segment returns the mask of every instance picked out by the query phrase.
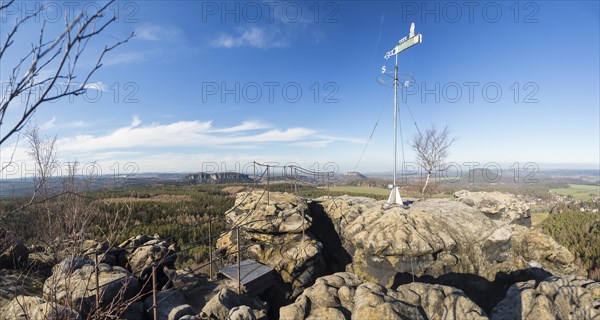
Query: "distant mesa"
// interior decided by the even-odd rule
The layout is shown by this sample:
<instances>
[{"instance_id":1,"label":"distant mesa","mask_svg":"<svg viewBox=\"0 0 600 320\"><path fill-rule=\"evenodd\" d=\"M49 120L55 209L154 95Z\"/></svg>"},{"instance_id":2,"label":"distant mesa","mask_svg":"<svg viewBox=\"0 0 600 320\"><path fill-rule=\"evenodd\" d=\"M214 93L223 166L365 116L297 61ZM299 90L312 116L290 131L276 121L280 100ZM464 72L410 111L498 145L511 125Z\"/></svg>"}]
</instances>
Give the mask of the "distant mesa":
<instances>
[{"instance_id":1,"label":"distant mesa","mask_svg":"<svg viewBox=\"0 0 600 320\"><path fill-rule=\"evenodd\" d=\"M201 172L199 173L190 174L186 176L186 180L191 182L193 184L215 184L238 183L249 183L254 181L247 175L235 172L230 172L208 173Z\"/></svg>"},{"instance_id":2,"label":"distant mesa","mask_svg":"<svg viewBox=\"0 0 600 320\"><path fill-rule=\"evenodd\" d=\"M351 172L346 172L344 175L345 177L355 179L367 179L367 177L359 172L355 171L349 171Z\"/></svg>"}]
</instances>

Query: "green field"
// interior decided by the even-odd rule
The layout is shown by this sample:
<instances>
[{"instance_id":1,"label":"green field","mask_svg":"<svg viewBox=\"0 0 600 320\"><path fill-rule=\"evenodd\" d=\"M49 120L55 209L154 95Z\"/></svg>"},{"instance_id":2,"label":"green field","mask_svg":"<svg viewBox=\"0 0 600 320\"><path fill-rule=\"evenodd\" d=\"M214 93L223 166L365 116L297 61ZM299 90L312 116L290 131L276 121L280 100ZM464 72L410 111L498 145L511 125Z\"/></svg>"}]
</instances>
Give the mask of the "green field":
<instances>
[{"instance_id":1,"label":"green field","mask_svg":"<svg viewBox=\"0 0 600 320\"><path fill-rule=\"evenodd\" d=\"M388 189L375 187L359 186L338 186L330 188L332 191L343 192L354 194L367 194L388 196L390 192L390 190Z\"/></svg>"},{"instance_id":2,"label":"green field","mask_svg":"<svg viewBox=\"0 0 600 320\"><path fill-rule=\"evenodd\" d=\"M595 197L600 196L600 186L588 185L570 184L569 188L551 189L550 188L550 192L567 196L571 196L575 200L589 200Z\"/></svg>"}]
</instances>

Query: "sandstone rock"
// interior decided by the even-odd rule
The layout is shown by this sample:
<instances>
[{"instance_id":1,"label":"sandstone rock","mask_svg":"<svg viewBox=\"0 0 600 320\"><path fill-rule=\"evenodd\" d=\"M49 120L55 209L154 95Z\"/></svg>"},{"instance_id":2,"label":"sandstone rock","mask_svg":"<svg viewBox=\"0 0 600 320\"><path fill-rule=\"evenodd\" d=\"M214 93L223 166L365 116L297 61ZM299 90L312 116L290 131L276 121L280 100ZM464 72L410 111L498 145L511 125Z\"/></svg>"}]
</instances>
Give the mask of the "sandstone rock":
<instances>
[{"instance_id":1,"label":"sandstone rock","mask_svg":"<svg viewBox=\"0 0 600 320\"><path fill-rule=\"evenodd\" d=\"M550 237L534 229L493 220L483 213L460 202L443 199L430 199L413 203L409 209L386 205L384 201L377 201L365 198L345 197L325 199L321 204L324 210L331 218L342 239L344 248L353 256L353 262L347 271L352 271L364 279L392 287L397 272L407 272L417 276L426 275L437 277L450 273L472 274L494 282L497 273L505 273L530 268L529 261L537 261L545 269L557 274L570 274L582 272L575 264L573 255L567 250L559 245Z\"/></svg>"},{"instance_id":2,"label":"sandstone rock","mask_svg":"<svg viewBox=\"0 0 600 320\"><path fill-rule=\"evenodd\" d=\"M511 194L496 192L473 192L462 190L453 194L459 201L477 209L487 215L491 218L513 224L519 224L527 226L531 226L531 217L529 205L520 197Z\"/></svg>"},{"instance_id":3,"label":"sandstone rock","mask_svg":"<svg viewBox=\"0 0 600 320\"><path fill-rule=\"evenodd\" d=\"M233 291L227 288L223 288L219 293L209 300L202 310L201 315L202 318L217 319L228 319L232 315L236 317L235 319L246 319L242 317L250 317L250 319L266 319L267 306L258 299L243 295L239 295ZM246 306L247 308L235 308L240 306Z\"/></svg>"},{"instance_id":4,"label":"sandstone rock","mask_svg":"<svg viewBox=\"0 0 600 320\"><path fill-rule=\"evenodd\" d=\"M45 281L43 289L43 296L45 300L76 306L79 311L80 309L84 317L95 304L96 298L96 286L95 267L91 261L78 258L67 258L53 268L53 274ZM114 267L107 264L99 264L98 283L99 283L101 300L99 304L103 307L115 302L115 299L128 299L134 295L137 289L138 285L137 279L132 276L130 272L120 267Z\"/></svg>"},{"instance_id":5,"label":"sandstone rock","mask_svg":"<svg viewBox=\"0 0 600 320\"><path fill-rule=\"evenodd\" d=\"M256 317L253 310L249 307L244 305L240 306L237 306L231 309L229 313L228 318L230 320L256 320Z\"/></svg>"},{"instance_id":6,"label":"sandstone rock","mask_svg":"<svg viewBox=\"0 0 600 320\"><path fill-rule=\"evenodd\" d=\"M4 268L14 269L23 267L27 265L29 252L28 248L24 244L22 239L18 235L11 231L0 228L0 269L6 269Z\"/></svg>"},{"instance_id":7,"label":"sandstone rock","mask_svg":"<svg viewBox=\"0 0 600 320\"><path fill-rule=\"evenodd\" d=\"M193 309L186 301L185 297L180 291L174 290L159 291L156 296L157 304L157 320L177 320L186 315L194 315L195 313ZM144 308L148 317L153 318L153 298L150 296L144 300Z\"/></svg>"},{"instance_id":8,"label":"sandstone rock","mask_svg":"<svg viewBox=\"0 0 600 320\"><path fill-rule=\"evenodd\" d=\"M248 248L243 254L245 258L253 259L274 269L279 276L276 284L266 293L272 298L271 302L278 305L294 299L306 288L313 284L315 279L323 274L325 264L322 253L323 246L308 230L311 224L307 203L302 199L294 195L286 193L271 192L269 204L262 191L252 193L238 193L236 200L236 206L227 213L228 220L234 225L240 224L241 245ZM223 252L231 252L236 250L237 233L233 230L217 240L217 248ZM301 232L305 230L304 240Z\"/></svg>"},{"instance_id":9,"label":"sandstone rock","mask_svg":"<svg viewBox=\"0 0 600 320\"><path fill-rule=\"evenodd\" d=\"M594 297L594 290L600 288L599 283L582 277L566 276L564 277L552 277L538 283L534 281L520 282L510 287L504 299L493 308L491 319L497 320L520 319L526 320L555 319L576 319L580 320L595 319L600 319L600 297Z\"/></svg>"},{"instance_id":10,"label":"sandstone rock","mask_svg":"<svg viewBox=\"0 0 600 320\"><path fill-rule=\"evenodd\" d=\"M162 240L157 236L139 235L122 243L119 247L127 249L129 253L128 257L128 263L132 271L137 275L146 267L150 265L153 261L157 261L163 258L169 254L169 246L167 242Z\"/></svg>"},{"instance_id":11,"label":"sandstone rock","mask_svg":"<svg viewBox=\"0 0 600 320\"><path fill-rule=\"evenodd\" d=\"M0 308L0 320L53 320L72 319L77 320L82 318L78 313L68 308L53 302L48 302L38 297L20 295L13 299L7 304Z\"/></svg>"},{"instance_id":12,"label":"sandstone rock","mask_svg":"<svg viewBox=\"0 0 600 320\"><path fill-rule=\"evenodd\" d=\"M281 319L487 319L485 312L465 296L463 292L457 289L445 286L419 283L413 283L401 286L396 290L388 289L378 284L368 282L364 283L356 275L346 272L342 272L319 278L312 287L308 289L291 304L280 309Z\"/></svg>"},{"instance_id":13,"label":"sandstone rock","mask_svg":"<svg viewBox=\"0 0 600 320\"><path fill-rule=\"evenodd\" d=\"M275 192L270 192L269 199L261 192L255 192L251 193L238 193L234 207L225 214L233 225L243 225L243 229L253 232L276 234L285 233L300 233L310 227L310 217L308 214L308 206L304 200L292 194Z\"/></svg>"}]
</instances>

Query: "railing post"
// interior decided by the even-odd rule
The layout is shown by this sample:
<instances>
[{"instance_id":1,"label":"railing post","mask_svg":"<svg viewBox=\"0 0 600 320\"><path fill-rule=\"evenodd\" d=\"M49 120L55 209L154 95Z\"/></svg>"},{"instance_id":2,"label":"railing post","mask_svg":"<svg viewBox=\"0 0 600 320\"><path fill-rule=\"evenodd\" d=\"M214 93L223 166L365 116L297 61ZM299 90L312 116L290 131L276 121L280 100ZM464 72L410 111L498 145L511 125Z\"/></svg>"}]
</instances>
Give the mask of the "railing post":
<instances>
[{"instance_id":1,"label":"railing post","mask_svg":"<svg viewBox=\"0 0 600 320\"><path fill-rule=\"evenodd\" d=\"M156 266L154 261L152 264L152 290L153 310L153 319L156 320L157 318L157 305L156 286L157 286L156 279Z\"/></svg>"},{"instance_id":2,"label":"railing post","mask_svg":"<svg viewBox=\"0 0 600 320\"><path fill-rule=\"evenodd\" d=\"M209 246L208 250L209 256L209 263L210 261L209 268L209 279L212 280L213 280L213 268L212 249L212 230L211 232L212 226L212 220L210 216L209 215L208 228Z\"/></svg>"},{"instance_id":3,"label":"railing post","mask_svg":"<svg viewBox=\"0 0 600 320\"><path fill-rule=\"evenodd\" d=\"M96 311L97 313L100 309L100 294L99 275L98 257L98 253L96 250L95 255L95 272L96 292Z\"/></svg>"},{"instance_id":4,"label":"railing post","mask_svg":"<svg viewBox=\"0 0 600 320\"><path fill-rule=\"evenodd\" d=\"M294 167L294 191L297 196L297 182L298 184L297 179L298 179L297 174L297 167Z\"/></svg>"},{"instance_id":5,"label":"railing post","mask_svg":"<svg viewBox=\"0 0 600 320\"><path fill-rule=\"evenodd\" d=\"M240 240L240 229L241 228L237 227L237 254L238 274L238 294L240 294L242 293L241 284L241 259Z\"/></svg>"},{"instance_id":6,"label":"railing post","mask_svg":"<svg viewBox=\"0 0 600 320\"><path fill-rule=\"evenodd\" d=\"M305 210L303 210L302 213L302 247L304 251L305 232Z\"/></svg>"},{"instance_id":7,"label":"railing post","mask_svg":"<svg viewBox=\"0 0 600 320\"><path fill-rule=\"evenodd\" d=\"M267 182L267 205L271 204L270 203L270 196L269 185L270 187L269 182L269 166L268 164L266 168Z\"/></svg>"}]
</instances>

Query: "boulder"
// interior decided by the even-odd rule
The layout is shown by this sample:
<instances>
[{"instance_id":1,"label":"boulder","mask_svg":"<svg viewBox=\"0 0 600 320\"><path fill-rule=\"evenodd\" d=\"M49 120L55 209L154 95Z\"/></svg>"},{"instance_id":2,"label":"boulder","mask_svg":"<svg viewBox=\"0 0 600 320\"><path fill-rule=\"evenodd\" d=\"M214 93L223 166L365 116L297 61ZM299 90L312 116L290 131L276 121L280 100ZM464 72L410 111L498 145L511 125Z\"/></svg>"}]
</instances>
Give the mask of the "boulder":
<instances>
[{"instance_id":1,"label":"boulder","mask_svg":"<svg viewBox=\"0 0 600 320\"><path fill-rule=\"evenodd\" d=\"M66 307L53 302L48 302L42 298L31 296L26 296L20 295L10 301L0 309L0 320L56 320L69 319L78 320L82 318L77 312Z\"/></svg>"},{"instance_id":2,"label":"boulder","mask_svg":"<svg viewBox=\"0 0 600 320\"><path fill-rule=\"evenodd\" d=\"M24 244L23 240L17 234L12 231L0 228L0 269L15 269L23 267L27 265L28 261L29 250Z\"/></svg>"},{"instance_id":3,"label":"boulder","mask_svg":"<svg viewBox=\"0 0 600 320\"><path fill-rule=\"evenodd\" d=\"M230 317L236 319L266 319L267 308L266 304L257 298L244 295L239 295L228 288L222 288L221 291L206 303L200 314L202 318L215 319L229 319ZM245 308L238 308L241 306L245 306Z\"/></svg>"},{"instance_id":4,"label":"boulder","mask_svg":"<svg viewBox=\"0 0 600 320\"><path fill-rule=\"evenodd\" d=\"M151 265L153 261L158 261L170 254L169 249L169 244L165 241L161 240L157 235L153 236L145 235L139 235L129 239L119 245L119 247L127 250L128 254L127 256L128 264L134 274L138 275L147 267Z\"/></svg>"},{"instance_id":5,"label":"boulder","mask_svg":"<svg viewBox=\"0 0 600 320\"><path fill-rule=\"evenodd\" d=\"M401 286L396 290L386 288L378 284L361 281L357 275L345 272L341 272L319 278L313 285L299 296L293 304L280 308L281 319L425 319L487 319L485 312L465 296L463 292L457 289L445 286L419 283L412 283Z\"/></svg>"},{"instance_id":6,"label":"boulder","mask_svg":"<svg viewBox=\"0 0 600 320\"><path fill-rule=\"evenodd\" d=\"M504 299L494 307L490 319L497 320L519 319L526 320L565 319L574 319L583 320L600 319L600 283L582 277L567 276L563 277L552 277L540 282L533 281L521 282L515 284L510 287Z\"/></svg>"},{"instance_id":7,"label":"boulder","mask_svg":"<svg viewBox=\"0 0 600 320\"><path fill-rule=\"evenodd\" d=\"M187 303L183 294L177 290L158 291L156 296L157 306L157 320L177 320L186 315L194 315L195 313L192 307ZM153 305L153 297L150 296L144 300L144 307L147 317L152 319L154 314Z\"/></svg>"},{"instance_id":8,"label":"boulder","mask_svg":"<svg viewBox=\"0 0 600 320\"><path fill-rule=\"evenodd\" d=\"M522 196L516 196L511 194L498 192L472 192L465 190L454 193L454 197L459 201L477 209L485 214L492 219L499 220L512 224L520 224L526 226L531 226L531 218L530 207L524 200Z\"/></svg>"},{"instance_id":9,"label":"boulder","mask_svg":"<svg viewBox=\"0 0 600 320\"><path fill-rule=\"evenodd\" d=\"M268 197L261 192L244 193L238 193L236 199L234 207L226 213L228 220L234 225L243 225L244 230L260 233L269 234L294 233L301 233L309 228L311 223L307 203L299 197L288 193L270 192Z\"/></svg>"},{"instance_id":10,"label":"boulder","mask_svg":"<svg viewBox=\"0 0 600 320\"><path fill-rule=\"evenodd\" d=\"M95 267L92 261L80 258L68 258L57 264L53 269L53 274L44 282L43 291L43 296L46 300L77 307L85 317L90 310L95 306L96 300L96 282ZM130 272L121 267L101 263L98 266L98 274L99 292L101 297L100 304L101 308L106 307L117 300L123 301L132 297L136 293L138 286L138 281Z\"/></svg>"}]
</instances>

